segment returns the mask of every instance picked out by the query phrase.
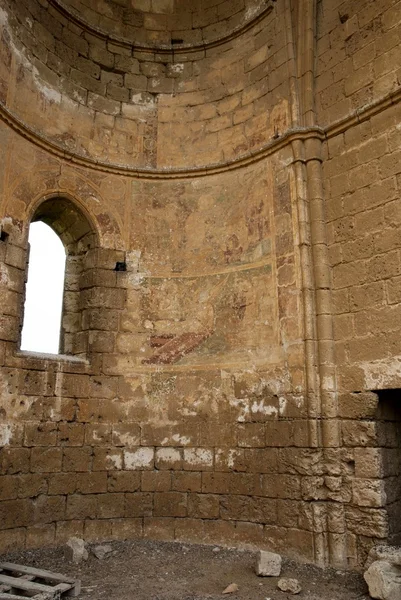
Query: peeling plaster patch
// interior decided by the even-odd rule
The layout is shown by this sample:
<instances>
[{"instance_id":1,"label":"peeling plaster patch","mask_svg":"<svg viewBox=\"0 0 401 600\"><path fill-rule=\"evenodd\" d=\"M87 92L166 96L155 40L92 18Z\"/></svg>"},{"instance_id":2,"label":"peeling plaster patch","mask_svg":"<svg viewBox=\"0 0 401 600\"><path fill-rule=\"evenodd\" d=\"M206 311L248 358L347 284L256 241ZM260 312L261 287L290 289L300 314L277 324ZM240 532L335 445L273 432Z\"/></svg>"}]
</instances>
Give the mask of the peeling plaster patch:
<instances>
[{"instance_id":1,"label":"peeling plaster patch","mask_svg":"<svg viewBox=\"0 0 401 600\"><path fill-rule=\"evenodd\" d=\"M111 454L107 456L107 460L108 466L111 466L117 470L121 470L122 468L122 458L120 454Z\"/></svg>"},{"instance_id":2,"label":"peeling plaster patch","mask_svg":"<svg viewBox=\"0 0 401 600\"><path fill-rule=\"evenodd\" d=\"M103 440L103 436L98 434L99 433L95 430L93 430L92 435L92 436L93 441L101 441Z\"/></svg>"},{"instance_id":3,"label":"peeling plaster patch","mask_svg":"<svg viewBox=\"0 0 401 600\"><path fill-rule=\"evenodd\" d=\"M33 69L33 73L35 82L41 93L51 102L56 103L60 105L62 96L61 93L43 84L40 78L39 73L36 69Z\"/></svg>"},{"instance_id":4,"label":"peeling plaster patch","mask_svg":"<svg viewBox=\"0 0 401 600\"><path fill-rule=\"evenodd\" d=\"M183 446L187 446L191 443L191 439L185 436L181 436L178 434L174 434L171 439L179 445Z\"/></svg>"},{"instance_id":5,"label":"peeling plaster patch","mask_svg":"<svg viewBox=\"0 0 401 600\"><path fill-rule=\"evenodd\" d=\"M301 396L294 396L295 403L297 408L301 408L304 404L304 396L300 395Z\"/></svg>"},{"instance_id":6,"label":"peeling plaster patch","mask_svg":"<svg viewBox=\"0 0 401 600\"><path fill-rule=\"evenodd\" d=\"M220 463L225 465L228 469L234 470L236 462L236 460L242 456L242 450L238 449L230 449L226 451L219 449L216 452L216 461L220 462Z\"/></svg>"},{"instance_id":7,"label":"peeling plaster patch","mask_svg":"<svg viewBox=\"0 0 401 600\"><path fill-rule=\"evenodd\" d=\"M184 449L184 459L188 464L193 465L201 465L209 467L213 467L213 452L210 450L202 448L191 448L189 449Z\"/></svg>"},{"instance_id":8,"label":"peeling plaster patch","mask_svg":"<svg viewBox=\"0 0 401 600\"><path fill-rule=\"evenodd\" d=\"M54 406L51 408L50 413L50 419L53 421L57 421L61 411L61 407L62 401L60 397L61 396L56 396L54 402Z\"/></svg>"},{"instance_id":9,"label":"peeling plaster patch","mask_svg":"<svg viewBox=\"0 0 401 600\"><path fill-rule=\"evenodd\" d=\"M32 73L33 80L40 93L50 102L60 104L62 97L61 93L54 89L47 86L43 81L37 68L28 60L23 51L16 47L11 35L11 28L9 28L10 34L10 41L13 51L27 71ZM8 17L4 10L0 8L0 25L8 26Z\"/></svg>"},{"instance_id":10,"label":"peeling plaster patch","mask_svg":"<svg viewBox=\"0 0 401 600\"><path fill-rule=\"evenodd\" d=\"M365 384L365 388L370 390L381 389L392 387L401 387L401 356L391 358L381 361L366 362L358 364L364 373Z\"/></svg>"},{"instance_id":11,"label":"peeling plaster patch","mask_svg":"<svg viewBox=\"0 0 401 600\"><path fill-rule=\"evenodd\" d=\"M330 391L334 391L335 389L335 380L333 376L325 376L323 379L323 385L325 390Z\"/></svg>"},{"instance_id":12,"label":"peeling plaster patch","mask_svg":"<svg viewBox=\"0 0 401 600\"><path fill-rule=\"evenodd\" d=\"M138 273L139 267L139 263L141 256L141 250L131 250L126 253L126 261L128 270L135 273Z\"/></svg>"},{"instance_id":13,"label":"peeling plaster patch","mask_svg":"<svg viewBox=\"0 0 401 600\"><path fill-rule=\"evenodd\" d=\"M128 470L134 470L153 466L154 454L154 448L140 448L137 450L132 452L124 451L124 458L125 468Z\"/></svg>"},{"instance_id":14,"label":"peeling plaster patch","mask_svg":"<svg viewBox=\"0 0 401 600\"><path fill-rule=\"evenodd\" d=\"M284 397L279 397L279 411L280 415L283 415L285 413L287 405L287 399Z\"/></svg>"},{"instance_id":15,"label":"peeling plaster patch","mask_svg":"<svg viewBox=\"0 0 401 600\"><path fill-rule=\"evenodd\" d=\"M147 95L143 93L139 93L137 94L133 94L131 98L132 103L139 105L144 108L153 108L155 104L155 101L153 97L149 95Z\"/></svg>"},{"instance_id":16,"label":"peeling plaster patch","mask_svg":"<svg viewBox=\"0 0 401 600\"><path fill-rule=\"evenodd\" d=\"M248 7L246 11L244 16L244 20L246 21L250 20L260 12L263 5L263 2L259 2L261 3L258 3L253 6Z\"/></svg>"},{"instance_id":17,"label":"peeling plaster patch","mask_svg":"<svg viewBox=\"0 0 401 600\"><path fill-rule=\"evenodd\" d=\"M170 71L173 73L179 74L183 72L184 68L184 64L182 63L174 63L176 64L171 64L169 67Z\"/></svg>"},{"instance_id":18,"label":"peeling plaster patch","mask_svg":"<svg viewBox=\"0 0 401 600\"><path fill-rule=\"evenodd\" d=\"M184 408L180 411L182 415L187 417L190 416L197 416L197 412L189 409L188 408Z\"/></svg>"},{"instance_id":19,"label":"peeling plaster patch","mask_svg":"<svg viewBox=\"0 0 401 600\"><path fill-rule=\"evenodd\" d=\"M263 400L258 401L260 402L254 401L253 403L250 408L250 409L253 414L257 413L261 413L265 415L277 415L278 411L277 407L269 405L265 405Z\"/></svg>"},{"instance_id":20,"label":"peeling plaster patch","mask_svg":"<svg viewBox=\"0 0 401 600\"><path fill-rule=\"evenodd\" d=\"M114 431L114 435L118 436L119 444L128 447L137 446L138 444L138 436L133 435L129 433L121 434L116 431Z\"/></svg>"},{"instance_id":21,"label":"peeling plaster patch","mask_svg":"<svg viewBox=\"0 0 401 600\"><path fill-rule=\"evenodd\" d=\"M230 406L239 409L239 413L237 417L237 422L244 422L246 419L246 417L249 413L249 406L247 400L243 399L230 399L229 402Z\"/></svg>"},{"instance_id":22,"label":"peeling plaster patch","mask_svg":"<svg viewBox=\"0 0 401 600\"><path fill-rule=\"evenodd\" d=\"M128 274L128 283L132 288L132 289L136 290L140 289L142 283L146 275L145 273L132 273Z\"/></svg>"},{"instance_id":23,"label":"peeling plaster patch","mask_svg":"<svg viewBox=\"0 0 401 600\"><path fill-rule=\"evenodd\" d=\"M181 456L180 451L174 448L160 448L156 450L156 455L157 459L167 463L171 463L174 464L181 460Z\"/></svg>"},{"instance_id":24,"label":"peeling plaster patch","mask_svg":"<svg viewBox=\"0 0 401 600\"><path fill-rule=\"evenodd\" d=\"M0 426L0 447L3 446L10 445L12 437L12 425L3 424L1 425Z\"/></svg>"},{"instance_id":25,"label":"peeling plaster patch","mask_svg":"<svg viewBox=\"0 0 401 600\"><path fill-rule=\"evenodd\" d=\"M6 12L0 7L0 25L4 25L4 26L8 25L8 16Z\"/></svg>"},{"instance_id":26,"label":"peeling plaster patch","mask_svg":"<svg viewBox=\"0 0 401 600\"><path fill-rule=\"evenodd\" d=\"M7 287L9 283L9 276L8 269L4 263L0 264L0 283L5 284Z\"/></svg>"}]
</instances>

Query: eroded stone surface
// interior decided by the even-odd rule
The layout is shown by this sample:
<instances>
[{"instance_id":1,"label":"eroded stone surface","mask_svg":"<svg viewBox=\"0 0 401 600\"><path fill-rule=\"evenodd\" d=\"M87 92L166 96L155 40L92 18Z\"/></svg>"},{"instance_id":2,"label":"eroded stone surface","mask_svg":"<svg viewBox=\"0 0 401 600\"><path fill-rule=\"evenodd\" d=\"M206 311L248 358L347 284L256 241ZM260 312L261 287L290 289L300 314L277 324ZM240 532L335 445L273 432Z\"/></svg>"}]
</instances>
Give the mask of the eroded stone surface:
<instances>
[{"instance_id":1,"label":"eroded stone surface","mask_svg":"<svg viewBox=\"0 0 401 600\"><path fill-rule=\"evenodd\" d=\"M85 546L85 543L83 539L75 537L71 537L67 542L65 548L65 553L67 560L70 560L75 563L78 564L88 559L88 552Z\"/></svg>"},{"instance_id":2,"label":"eroded stone surface","mask_svg":"<svg viewBox=\"0 0 401 600\"><path fill-rule=\"evenodd\" d=\"M369 587L369 593L372 598L383 600L401 600L401 568L391 564L385 560L380 560L372 563L368 569L364 574L364 577Z\"/></svg>"},{"instance_id":3,"label":"eroded stone surface","mask_svg":"<svg viewBox=\"0 0 401 600\"><path fill-rule=\"evenodd\" d=\"M78 14L72 21L56 2L0 0L0 528L0 549L63 544L73 535L86 540L149 538L194 541L210 544L249 545L323 564L351 568L363 566L371 548L381 540L393 542L400 537L400 440L401 338L400 185L399 2L321 0L318 11L295 10L290 2L141 0L136 3L73 1ZM29 222L38 218L48 222L63 240L67 254L60 356L20 354L19 345L27 270Z\"/></svg>"},{"instance_id":4,"label":"eroded stone surface","mask_svg":"<svg viewBox=\"0 0 401 600\"><path fill-rule=\"evenodd\" d=\"M278 581L277 586L282 592L286 592L290 594L296 595L300 593L302 590L301 585L300 585L298 580L297 579L289 578L282 578Z\"/></svg>"},{"instance_id":5,"label":"eroded stone surface","mask_svg":"<svg viewBox=\"0 0 401 600\"><path fill-rule=\"evenodd\" d=\"M256 562L256 574L259 576L271 576L276 577L280 575L281 571L281 566L282 560L281 556L275 553L270 552L266 551L259 551L257 555Z\"/></svg>"}]
</instances>

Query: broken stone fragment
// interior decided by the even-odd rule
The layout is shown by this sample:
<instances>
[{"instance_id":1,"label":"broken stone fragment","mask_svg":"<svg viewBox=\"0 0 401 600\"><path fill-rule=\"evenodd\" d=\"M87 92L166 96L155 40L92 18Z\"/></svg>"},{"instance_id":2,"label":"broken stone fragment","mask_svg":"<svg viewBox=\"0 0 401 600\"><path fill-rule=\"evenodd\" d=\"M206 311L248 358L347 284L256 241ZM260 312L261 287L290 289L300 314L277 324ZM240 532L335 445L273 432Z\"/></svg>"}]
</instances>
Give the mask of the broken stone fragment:
<instances>
[{"instance_id":1,"label":"broken stone fragment","mask_svg":"<svg viewBox=\"0 0 401 600\"><path fill-rule=\"evenodd\" d=\"M109 545L98 545L96 546L91 548L91 552L94 556L100 560L102 560L108 555L112 552L112 547Z\"/></svg>"},{"instance_id":2,"label":"broken stone fragment","mask_svg":"<svg viewBox=\"0 0 401 600\"><path fill-rule=\"evenodd\" d=\"M372 598L380 600L401 600L401 568L388 562L383 560L379 560L372 563L368 569L364 574L364 578L369 588L369 594Z\"/></svg>"},{"instance_id":3,"label":"broken stone fragment","mask_svg":"<svg viewBox=\"0 0 401 600\"><path fill-rule=\"evenodd\" d=\"M369 568L373 562L382 560L390 563L391 564L401 566L401 547L382 545L374 546L370 551L365 565L365 569Z\"/></svg>"},{"instance_id":4,"label":"broken stone fragment","mask_svg":"<svg viewBox=\"0 0 401 600\"><path fill-rule=\"evenodd\" d=\"M233 593L237 591L238 591L239 588L237 584L236 583L232 583L225 588L222 593L225 594Z\"/></svg>"},{"instance_id":5,"label":"broken stone fragment","mask_svg":"<svg viewBox=\"0 0 401 600\"><path fill-rule=\"evenodd\" d=\"M281 572L282 560L280 555L272 552L264 551L259 551L257 555L256 564L256 574L259 576L268 576L275 577L279 576Z\"/></svg>"},{"instance_id":6,"label":"broken stone fragment","mask_svg":"<svg viewBox=\"0 0 401 600\"><path fill-rule=\"evenodd\" d=\"M73 537L67 541L65 549L65 553L66 559L71 561L77 564L88 559L88 552L85 547L85 542L81 538Z\"/></svg>"},{"instance_id":7,"label":"broken stone fragment","mask_svg":"<svg viewBox=\"0 0 401 600\"><path fill-rule=\"evenodd\" d=\"M301 592L302 589L297 579L285 578L281 578L278 582L277 586L281 591L286 592L293 594L297 594Z\"/></svg>"}]
</instances>

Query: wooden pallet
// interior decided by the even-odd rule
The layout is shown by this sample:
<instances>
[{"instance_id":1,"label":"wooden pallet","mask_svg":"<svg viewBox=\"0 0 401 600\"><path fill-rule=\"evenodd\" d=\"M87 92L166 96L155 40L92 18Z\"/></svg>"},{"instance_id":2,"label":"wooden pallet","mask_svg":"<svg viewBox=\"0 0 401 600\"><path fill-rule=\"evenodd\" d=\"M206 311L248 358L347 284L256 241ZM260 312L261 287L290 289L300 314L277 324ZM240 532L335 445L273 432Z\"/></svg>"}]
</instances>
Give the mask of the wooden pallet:
<instances>
[{"instance_id":1,"label":"wooden pallet","mask_svg":"<svg viewBox=\"0 0 401 600\"><path fill-rule=\"evenodd\" d=\"M80 592L80 581L65 576L61 574L22 565L10 563L0 563L0 600L20 600L28 598L35 600L58 600L67 597L77 597Z\"/></svg>"}]
</instances>

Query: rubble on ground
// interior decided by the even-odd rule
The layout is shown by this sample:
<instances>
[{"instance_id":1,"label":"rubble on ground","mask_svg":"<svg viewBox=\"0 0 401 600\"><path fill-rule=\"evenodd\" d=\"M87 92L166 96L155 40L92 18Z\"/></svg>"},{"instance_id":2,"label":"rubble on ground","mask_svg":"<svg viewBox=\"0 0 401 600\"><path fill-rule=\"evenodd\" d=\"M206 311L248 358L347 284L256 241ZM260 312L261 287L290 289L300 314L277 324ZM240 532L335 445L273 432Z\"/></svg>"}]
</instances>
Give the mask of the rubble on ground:
<instances>
[{"instance_id":1,"label":"rubble on ground","mask_svg":"<svg viewBox=\"0 0 401 600\"><path fill-rule=\"evenodd\" d=\"M267 551L260 551L257 553L256 566L256 574L259 576L265 576L276 577L280 576L281 571L282 559L279 554Z\"/></svg>"}]
</instances>

